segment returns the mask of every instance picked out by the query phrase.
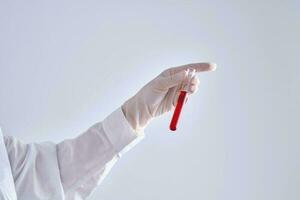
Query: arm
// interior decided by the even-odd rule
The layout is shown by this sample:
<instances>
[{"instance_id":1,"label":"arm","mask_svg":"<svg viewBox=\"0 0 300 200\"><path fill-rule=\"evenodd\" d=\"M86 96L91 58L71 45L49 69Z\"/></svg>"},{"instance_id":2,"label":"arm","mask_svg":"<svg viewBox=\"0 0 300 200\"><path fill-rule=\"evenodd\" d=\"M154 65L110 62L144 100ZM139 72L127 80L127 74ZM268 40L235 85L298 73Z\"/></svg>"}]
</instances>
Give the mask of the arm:
<instances>
[{"instance_id":1,"label":"arm","mask_svg":"<svg viewBox=\"0 0 300 200\"><path fill-rule=\"evenodd\" d=\"M73 195L79 192L84 196L84 193L90 193L95 187L105 176L115 161L125 152L133 146L139 139L143 137L143 130L151 119L171 110L174 106L181 88L185 83L187 68L194 68L197 72L204 71L214 70L214 65L206 63L198 63L167 69L147 84L135 95L123 104L121 108L114 112L101 123L96 124L87 131L75 139L64 141L57 146L58 158L62 180L66 195ZM199 82L198 78L194 77L188 90L190 94L196 92Z\"/></svg>"},{"instance_id":2,"label":"arm","mask_svg":"<svg viewBox=\"0 0 300 200\"><path fill-rule=\"evenodd\" d=\"M7 149L18 196L30 199L36 194L37 200L40 196L46 199L60 199L59 196L64 196L68 199L74 199L78 197L84 198L90 195L95 188L105 176L111 167L121 155L128 150L143 137L143 130L151 119L160 115L173 109L178 96L178 93L184 84L186 76L186 69L193 68L198 72L203 71L209 71L215 69L214 65L207 63L196 63L168 69L163 72L147 84L135 95L127 101L118 109L101 122L95 124L86 131L74 139L67 139L58 144L48 142L44 143L24 144L15 138L9 137L5 137L5 144ZM195 77L192 81L188 92L192 94L197 90L199 80Z\"/></svg>"},{"instance_id":3,"label":"arm","mask_svg":"<svg viewBox=\"0 0 300 200\"><path fill-rule=\"evenodd\" d=\"M101 122L95 124L77 137L72 139L68 139L56 144L49 142L26 144L15 138L10 136L4 136L5 144L7 151L16 188L17 196L22 199L60 199L64 197L67 199L75 199L77 198L84 199L89 196L96 187L100 183L116 161L127 151L135 145L144 135L142 131L137 132L132 129L125 117L120 107Z\"/></svg>"}]
</instances>

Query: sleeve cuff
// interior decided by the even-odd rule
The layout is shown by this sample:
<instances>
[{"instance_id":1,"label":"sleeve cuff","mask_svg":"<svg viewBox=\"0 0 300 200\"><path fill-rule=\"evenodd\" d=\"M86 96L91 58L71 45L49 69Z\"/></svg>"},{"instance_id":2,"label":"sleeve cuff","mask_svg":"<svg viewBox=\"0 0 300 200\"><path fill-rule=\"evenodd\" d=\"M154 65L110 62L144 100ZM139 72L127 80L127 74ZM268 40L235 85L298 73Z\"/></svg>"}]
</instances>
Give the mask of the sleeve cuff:
<instances>
[{"instance_id":1,"label":"sleeve cuff","mask_svg":"<svg viewBox=\"0 0 300 200\"><path fill-rule=\"evenodd\" d=\"M109 140L110 141L119 157L120 157L134 146L143 138L144 138L144 134L143 130L137 131L134 130L129 123L125 117L121 107L120 107L102 121L103 128Z\"/></svg>"}]
</instances>

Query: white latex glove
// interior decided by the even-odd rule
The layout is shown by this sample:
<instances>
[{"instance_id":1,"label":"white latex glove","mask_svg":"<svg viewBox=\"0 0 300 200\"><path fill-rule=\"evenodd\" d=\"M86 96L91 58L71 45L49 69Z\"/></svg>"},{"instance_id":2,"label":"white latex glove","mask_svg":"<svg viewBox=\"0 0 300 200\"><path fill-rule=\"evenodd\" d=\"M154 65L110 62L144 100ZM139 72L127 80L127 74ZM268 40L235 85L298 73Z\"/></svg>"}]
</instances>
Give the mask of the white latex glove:
<instances>
[{"instance_id":1,"label":"white latex glove","mask_svg":"<svg viewBox=\"0 0 300 200\"><path fill-rule=\"evenodd\" d=\"M151 119L171 110L175 107L180 90L184 87L186 83L187 71L189 69L194 69L198 72L208 71L212 71L216 69L216 65L209 63L194 63L176 67L170 68L164 71L151 81L144 86L138 93L128 100L122 105L122 109L126 118L134 129L138 131L144 128ZM189 94L193 94L198 90L199 80L196 76L192 78L188 92Z\"/></svg>"}]
</instances>

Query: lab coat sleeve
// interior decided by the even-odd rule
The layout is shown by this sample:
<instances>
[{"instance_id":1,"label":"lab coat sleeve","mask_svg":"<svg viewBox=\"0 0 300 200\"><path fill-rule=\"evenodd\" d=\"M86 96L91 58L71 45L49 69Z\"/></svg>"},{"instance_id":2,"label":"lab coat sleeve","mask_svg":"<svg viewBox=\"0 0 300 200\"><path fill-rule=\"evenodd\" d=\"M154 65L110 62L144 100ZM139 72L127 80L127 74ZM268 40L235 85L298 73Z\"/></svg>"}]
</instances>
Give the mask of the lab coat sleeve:
<instances>
[{"instance_id":1,"label":"lab coat sleeve","mask_svg":"<svg viewBox=\"0 0 300 200\"><path fill-rule=\"evenodd\" d=\"M103 179L114 163L127 151L143 138L144 134L142 131L136 133L131 127L124 115L121 108L119 108L101 122L97 123L76 138L65 140L58 144L57 145L57 155L61 179L64 191L67 199L83 199L90 195L95 188Z\"/></svg>"},{"instance_id":2,"label":"lab coat sleeve","mask_svg":"<svg viewBox=\"0 0 300 200\"><path fill-rule=\"evenodd\" d=\"M54 199L61 200L64 195L63 188L61 182L59 169L57 159L56 144L51 142L34 143L26 144L15 138L10 136L4 136L5 145L7 150L8 155L12 174L18 199L21 200Z\"/></svg>"}]
</instances>

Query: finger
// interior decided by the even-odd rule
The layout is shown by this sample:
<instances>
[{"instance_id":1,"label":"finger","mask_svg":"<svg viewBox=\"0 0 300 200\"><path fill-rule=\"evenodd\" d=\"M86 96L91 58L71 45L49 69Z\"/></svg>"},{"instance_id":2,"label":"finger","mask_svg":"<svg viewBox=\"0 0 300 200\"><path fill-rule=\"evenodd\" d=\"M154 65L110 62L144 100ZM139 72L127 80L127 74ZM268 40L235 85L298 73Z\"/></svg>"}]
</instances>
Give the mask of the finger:
<instances>
[{"instance_id":1,"label":"finger","mask_svg":"<svg viewBox=\"0 0 300 200\"><path fill-rule=\"evenodd\" d=\"M185 83L182 85L182 89L183 88L187 87L188 84L188 86L187 90L190 94L191 91L189 91L192 86L197 86L197 88L200 82L199 78L195 76L191 79L190 83Z\"/></svg>"},{"instance_id":2,"label":"finger","mask_svg":"<svg viewBox=\"0 0 300 200\"><path fill-rule=\"evenodd\" d=\"M166 95L165 95L161 105L162 105L162 108L163 112L161 113L167 112L173 109L174 105L173 102L174 104L174 98L176 97L177 91L177 87L172 87L174 88L170 88L167 92Z\"/></svg>"},{"instance_id":3,"label":"finger","mask_svg":"<svg viewBox=\"0 0 300 200\"><path fill-rule=\"evenodd\" d=\"M177 103L180 93L181 89L180 91L180 86L176 86L178 87L174 87L175 92L173 96L173 107L175 107Z\"/></svg>"},{"instance_id":4,"label":"finger","mask_svg":"<svg viewBox=\"0 0 300 200\"><path fill-rule=\"evenodd\" d=\"M195 69L196 71L197 72L212 71L216 70L216 66L218 66L214 63L191 63L193 64L189 64L181 66L170 68L170 71L174 72L172 73L176 73L189 69ZM170 73L171 75L171 72Z\"/></svg>"},{"instance_id":5,"label":"finger","mask_svg":"<svg viewBox=\"0 0 300 200\"><path fill-rule=\"evenodd\" d=\"M191 79L190 85L198 85L200 82L199 78L195 76Z\"/></svg>"},{"instance_id":6,"label":"finger","mask_svg":"<svg viewBox=\"0 0 300 200\"><path fill-rule=\"evenodd\" d=\"M199 86L197 85L191 85L188 89L188 93L191 94L193 94L197 92L199 88Z\"/></svg>"},{"instance_id":7,"label":"finger","mask_svg":"<svg viewBox=\"0 0 300 200\"><path fill-rule=\"evenodd\" d=\"M162 76L161 76L159 80L159 84L164 88L166 89L169 88L180 85L185 79L187 75L187 71L182 71L177 73L166 77Z\"/></svg>"}]
</instances>

